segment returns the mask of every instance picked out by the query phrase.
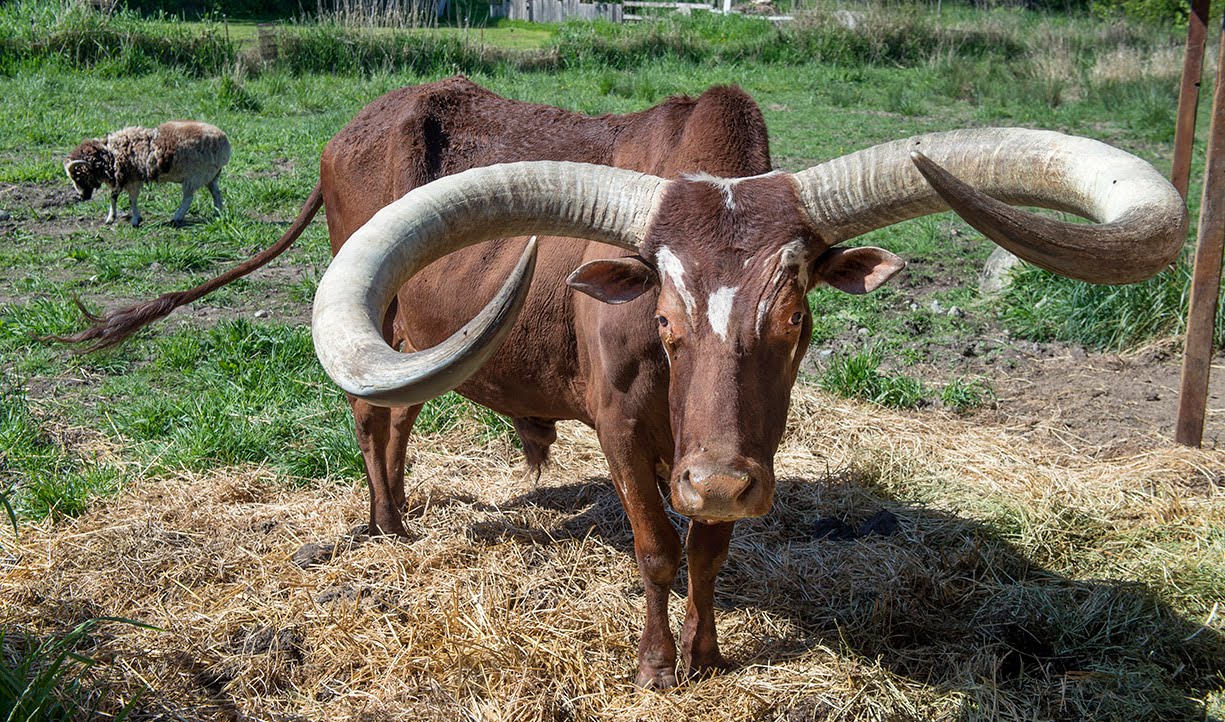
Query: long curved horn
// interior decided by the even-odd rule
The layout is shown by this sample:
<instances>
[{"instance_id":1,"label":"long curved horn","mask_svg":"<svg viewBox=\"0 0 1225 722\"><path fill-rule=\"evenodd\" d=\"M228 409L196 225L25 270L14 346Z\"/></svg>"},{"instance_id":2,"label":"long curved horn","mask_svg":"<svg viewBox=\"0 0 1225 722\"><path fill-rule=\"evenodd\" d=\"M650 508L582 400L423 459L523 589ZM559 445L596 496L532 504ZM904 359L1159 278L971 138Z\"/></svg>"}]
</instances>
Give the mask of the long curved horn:
<instances>
[{"instance_id":1,"label":"long curved horn","mask_svg":"<svg viewBox=\"0 0 1225 722\"><path fill-rule=\"evenodd\" d=\"M78 164L83 164L88 165L88 161L80 159L66 161L64 165L65 170L66 170Z\"/></svg>"},{"instance_id":2,"label":"long curved horn","mask_svg":"<svg viewBox=\"0 0 1225 722\"><path fill-rule=\"evenodd\" d=\"M382 319L396 293L412 275L442 256L482 241L528 233L583 237L637 251L666 186L665 179L612 167L562 162L524 162L476 168L419 187L381 210L345 242L318 284L311 327L317 355L329 376L348 393L378 405L390 406L420 404L459 385L493 353L509 331L528 291L536 245L530 241L513 273L491 303L478 316L438 346L415 353L399 353L388 346L382 334ZM462 292L462 279L456 279L457 292Z\"/></svg>"},{"instance_id":3,"label":"long curved horn","mask_svg":"<svg viewBox=\"0 0 1225 722\"><path fill-rule=\"evenodd\" d=\"M1010 128L963 130L922 135L869 148L796 173L794 178L810 218L827 242L837 243L887 225L952 208L977 230L1022 258L1055 273L1095 283L1130 283L1153 276L1176 258L1187 234L1187 208L1171 184L1146 161L1098 141L1049 131ZM1068 212L1093 220L1095 224L1072 224L1013 209L1009 205L1034 206Z\"/></svg>"}]
</instances>

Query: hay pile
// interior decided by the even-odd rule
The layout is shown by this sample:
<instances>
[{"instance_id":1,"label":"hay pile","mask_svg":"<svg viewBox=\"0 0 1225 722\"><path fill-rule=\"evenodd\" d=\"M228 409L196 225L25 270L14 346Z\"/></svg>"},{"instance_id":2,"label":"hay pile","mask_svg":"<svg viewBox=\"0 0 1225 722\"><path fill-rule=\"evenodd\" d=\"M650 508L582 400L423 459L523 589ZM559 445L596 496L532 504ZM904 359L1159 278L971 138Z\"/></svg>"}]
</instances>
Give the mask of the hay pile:
<instances>
[{"instance_id":1,"label":"hay pile","mask_svg":"<svg viewBox=\"0 0 1225 722\"><path fill-rule=\"evenodd\" d=\"M643 604L629 531L592 433L575 425L564 426L553 465L537 484L523 479L519 455L502 440L474 447L469 428L418 443L409 481L409 529L421 536L414 542L354 542L350 534L368 513L364 483L293 488L257 467L143 480L79 518L24 527L0 571L0 624L38 636L58 633L90 617L125 617L156 626L157 630L104 621L81 651L103 661L90 681L115 703L139 694L135 718L323 720L608 720L1179 719L1201 716L1204 698L1222 715L1225 672L1222 613L1204 625L1215 602L1225 600L1225 454L1158 444L1141 455L1102 461L953 417L891 413L797 387L789 432L777 459L779 486L773 514L739 526L718 592L720 639L737 668L666 693L644 693L631 686ZM897 534L845 541L815 540L811 527L824 516L854 524L887 509L901 521ZM672 605L676 629L684 613L683 573Z\"/></svg>"}]
</instances>

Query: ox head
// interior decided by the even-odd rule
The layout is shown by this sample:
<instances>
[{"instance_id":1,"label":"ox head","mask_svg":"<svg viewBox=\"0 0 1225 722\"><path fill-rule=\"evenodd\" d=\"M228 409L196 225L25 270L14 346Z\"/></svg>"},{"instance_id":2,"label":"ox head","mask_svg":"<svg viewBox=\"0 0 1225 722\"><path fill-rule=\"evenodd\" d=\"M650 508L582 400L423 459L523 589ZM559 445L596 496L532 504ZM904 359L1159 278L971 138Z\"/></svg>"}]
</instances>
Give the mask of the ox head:
<instances>
[{"instance_id":1,"label":"ox head","mask_svg":"<svg viewBox=\"0 0 1225 722\"><path fill-rule=\"evenodd\" d=\"M556 162L519 163L475 169L421 186L379 212L343 246L319 284L312 323L316 352L330 376L350 394L384 406L421 403L461 384L498 347L525 298L535 258L534 238L501 290L479 315L442 344L417 353L399 354L383 341L380 321L399 287L414 273L448 252L488 239L532 233L586 238L622 246L636 255L586 264L569 278L572 286L607 303L627 302L652 287L658 288L655 322L671 367L670 404L676 447L672 475L672 502L678 510L700 520L724 521L768 512L773 496L773 456L781 437L790 393L812 324L804 294L820 281L853 293L869 292L902 268L902 260L878 248L839 250L835 244L889 224L951 208L980 232L1019 256L1056 273L1098 283L1126 283L1150 277L1175 259L1187 231L1186 209L1174 188L1146 162L1099 142L1046 131L989 129L924 135L875 147L799 172L730 180L694 176L672 181L615 168ZM1074 224L1017 210L1010 203L1068 211L1096 222Z\"/></svg>"},{"instance_id":2,"label":"ox head","mask_svg":"<svg viewBox=\"0 0 1225 722\"><path fill-rule=\"evenodd\" d=\"M82 200L90 200L93 192L98 188L110 177L111 153L102 141L86 139L76 148L70 152L64 164L64 170Z\"/></svg>"},{"instance_id":3,"label":"ox head","mask_svg":"<svg viewBox=\"0 0 1225 722\"><path fill-rule=\"evenodd\" d=\"M670 184L639 251L641 255L589 262L573 272L569 285L605 303L622 303L657 288L654 322L669 366L669 403L676 454L671 461L671 501L678 512L705 521L723 521L765 514L771 506L774 486L773 457L784 431L791 389L810 339L812 320L805 294L822 281L852 294L873 291L906 264L898 257L879 248L838 249L824 243L803 212L791 177L781 174L727 180L701 174L684 177Z\"/></svg>"}]
</instances>

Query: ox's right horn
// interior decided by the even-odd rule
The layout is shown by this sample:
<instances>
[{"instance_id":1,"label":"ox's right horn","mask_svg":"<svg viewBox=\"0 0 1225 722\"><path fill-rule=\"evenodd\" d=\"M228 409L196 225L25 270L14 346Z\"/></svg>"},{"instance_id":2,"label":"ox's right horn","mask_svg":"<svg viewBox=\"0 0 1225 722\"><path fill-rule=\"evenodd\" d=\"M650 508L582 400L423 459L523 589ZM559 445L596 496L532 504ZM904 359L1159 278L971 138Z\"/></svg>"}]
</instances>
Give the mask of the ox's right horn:
<instances>
[{"instance_id":1,"label":"ox's right horn","mask_svg":"<svg viewBox=\"0 0 1225 722\"><path fill-rule=\"evenodd\" d=\"M1027 261L1056 273L1091 282L1112 284L1142 281L1167 267L1177 256L1186 238L1187 216L1185 205L1174 187L1146 161L1098 141L1049 131L1009 128L991 128L927 134L877 146L832 160L796 174L794 178L811 221L828 243L837 243L898 221L952 209L980 232ZM1013 209L1009 205L1032 206L1070 212L1097 223L1069 223Z\"/></svg>"},{"instance_id":2,"label":"ox's right horn","mask_svg":"<svg viewBox=\"0 0 1225 722\"><path fill-rule=\"evenodd\" d=\"M349 394L380 406L416 405L456 387L481 366L507 335L525 298L534 262L535 244L532 240L503 288L477 317L435 348L402 354L389 347L381 331L383 317L396 293L412 275L440 257L483 241L532 233L587 238L637 251L668 181L632 171L596 165L543 161L506 164L473 169L423 185L378 212L345 242L320 281L314 300L312 331L316 353L328 375Z\"/></svg>"}]
</instances>

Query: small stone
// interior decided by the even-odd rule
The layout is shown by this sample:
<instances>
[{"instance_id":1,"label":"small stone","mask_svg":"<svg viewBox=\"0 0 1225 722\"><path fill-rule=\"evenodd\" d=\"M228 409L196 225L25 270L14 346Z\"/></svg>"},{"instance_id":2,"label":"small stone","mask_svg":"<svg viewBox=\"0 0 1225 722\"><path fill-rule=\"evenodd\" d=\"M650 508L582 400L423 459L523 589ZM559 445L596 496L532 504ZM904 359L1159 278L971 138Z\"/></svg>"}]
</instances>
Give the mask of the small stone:
<instances>
[{"instance_id":1,"label":"small stone","mask_svg":"<svg viewBox=\"0 0 1225 722\"><path fill-rule=\"evenodd\" d=\"M944 313L944 309L938 300L933 299L927 308L933 313L938 315Z\"/></svg>"},{"instance_id":2,"label":"small stone","mask_svg":"<svg viewBox=\"0 0 1225 722\"><path fill-rule=\"evenodd\" d=\"M909 310L914 311L918 310L919 307L917 303L913 302L912 301L909 305Z\"/></svg>"},{"instance_id":3,"label":"small stone","mask_svg":"<svg viewBox=\"0 0 1225 722\"><path fill-rule=\"evenodd\" d=\"M870 332L867 328L863 327L859 327L856 332L860 336L868 336Z\"/></svg>"},{"instance_id":4,"label":"small stone","mask_svg":"<svg viewBox=\"0 0 1225 722\"><path fill-rule=\"evenodd\" d=\"M959 318L963 318L965 316L965 312L958 307L954 306L948 310L947 315L951 317Z\"/></svg>"},{"instance_id":5,"label":"small stone","mask_svg":"<svg viewBox=\"0 0 1225 722\"><path fill-rule=\"evenodd\" d=\"M834 352L833 348L825 348L818 350L816 354L818 358L825 360L831 358Z\"/></svg>"},{"instance_id":6,"label":"small stone","mask_svg":"<svg viewBox=\"0 0 1225 722\"><path fill-rule=\"evenodd\" d=\"M268 318L270 315L269 311L263 309L255 311L254 316L255 318L260 319Z\"/></svg>"},{"instance_id":7,"label":"small stone","mask_svg":"<svg viewBox=\"0 0 1225 722\"><path fill-rule=\"evenodd\" d=\"M1011 284L1011 271L1021 264L1021 260L1017 257L1001 247L997 247L992 253L980 273L979 286L980 294L988 296L998 294Z\"/></svg>"},{"instance_id":8,"label":"small stone","mask_svg":"<svg viewBox=\"0 0 1225 722\"><path fill-rule=\"evenodd\" d=\"M1146 400L1152 402L1161 400L1160 394L1156 392L1153 392L1146 397Z\"/></svg>"}]
</instances>

